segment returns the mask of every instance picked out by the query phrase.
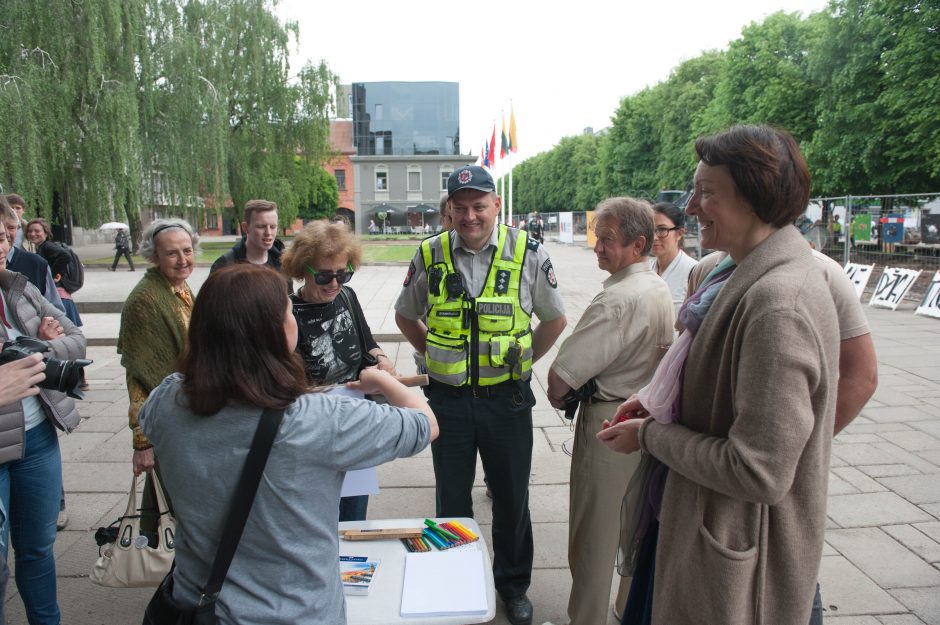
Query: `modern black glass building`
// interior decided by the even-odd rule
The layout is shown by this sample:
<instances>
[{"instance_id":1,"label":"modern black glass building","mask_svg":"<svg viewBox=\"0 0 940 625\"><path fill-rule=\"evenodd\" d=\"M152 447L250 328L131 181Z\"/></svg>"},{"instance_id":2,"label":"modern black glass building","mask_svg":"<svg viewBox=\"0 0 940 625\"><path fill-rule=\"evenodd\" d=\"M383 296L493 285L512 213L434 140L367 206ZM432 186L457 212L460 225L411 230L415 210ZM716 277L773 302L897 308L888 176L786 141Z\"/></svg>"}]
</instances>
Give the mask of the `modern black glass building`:
<instances>
[{"instance_id":1,"label":"modern black glass building","mask_svg":"<svg viewBox=\"0 0 940 625\"><path fill-rule=\"evenodd\" d=\"M352 84L351 95L353 126L353 142L359 156L460 155L459 134L459 91L457 82L363 82Z\"/></svg>"}]
</instances>

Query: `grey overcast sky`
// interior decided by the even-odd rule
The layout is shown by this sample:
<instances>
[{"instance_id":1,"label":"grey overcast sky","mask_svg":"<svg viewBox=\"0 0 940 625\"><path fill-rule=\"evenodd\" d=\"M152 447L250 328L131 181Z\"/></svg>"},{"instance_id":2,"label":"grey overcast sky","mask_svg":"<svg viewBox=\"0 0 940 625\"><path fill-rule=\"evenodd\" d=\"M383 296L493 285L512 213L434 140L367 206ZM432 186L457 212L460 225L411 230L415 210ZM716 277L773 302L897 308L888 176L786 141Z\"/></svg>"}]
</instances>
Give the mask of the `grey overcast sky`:
<instances>
[{"instance_id":1,"label":"grey overcast sky","mask_svg":"<svg viewBox=\"0 0 940 625\"><path fill-rule=\"evenodd\" d=\"M343 83L379 81L454 81L460 84L461 152L478 154L495 121L498 146L501 112L505 114L508 133L510 101L515 109L518 146L515 162L551 148L563 137L581 133L588 126L596 131L608 126L621 98L666 79L674 67L708 49L726 49L745 26L780 10L807 14L824 9L826 0L618 0L574 0L558 2L507 0L500 2L441 2L432 0L329 2L305 0L281 0L275 10L281 19L299 22L300 44L291 51L292 69L323 59ZM502 163L497 163L497 173L503 173Z\"/></svg>"}]
</instances>

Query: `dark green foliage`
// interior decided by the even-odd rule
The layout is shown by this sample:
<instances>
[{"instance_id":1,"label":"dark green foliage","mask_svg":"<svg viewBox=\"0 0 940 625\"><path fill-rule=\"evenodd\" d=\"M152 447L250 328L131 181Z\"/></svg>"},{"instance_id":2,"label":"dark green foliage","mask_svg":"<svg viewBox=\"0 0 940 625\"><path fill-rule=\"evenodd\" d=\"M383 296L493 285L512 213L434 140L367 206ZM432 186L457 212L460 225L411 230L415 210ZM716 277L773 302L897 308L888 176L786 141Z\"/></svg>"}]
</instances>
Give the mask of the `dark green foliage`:
<instances>
[{"instance_id":1,"label":"dark green foliage","mask_svg":"<svg viewBox=\"0 0 940 625\"><path fill-rule=\"evenodd\" d=\"M338 188L336 180L332 174L320 166L311 164L298 158L296 162L296 180L293 187L300 192L300 202L298 206L298 216L306 220L328 218L334 215L338 206Z\"/></svg>"},{"instance_id":2,"label":"dark green foliage","mask_svg":"<svg viewBox=\"0 0 940 625\"><path fill-rule=\"evenodd\" d=\"M81 2L35 2L31 0L7 0L0 18L0 129L9 149L0 154L0 178L7 189L22 193L35 213L53 217L55 222L95 223L113 218L128 219L135 231L142 205L154 205L162 215L175 214L196 220L205 206L216 207L228 196L234 201L233 216L239 216L245 200L262 197L277 202L282 225L292 222L310 193L295 188L295 158L317 165L329 155L328 121L335 78L325 65L308 65L293 74L288 65L288 47L299 35L296 24L281 24L273 13L273 0L85 0ZM52 215L56 200L63 209Z\"/></svg>"},{"instance_id":3,"label":"dark green foliage","mask_svg":"<svg viewBox=\"0 0 940 625\"><path fill-rule=\"evenodd\" d=\"M800 141L813 175L813 192L815 196L936 191L940 185L940 13L938 0L834 0L826 10L806 17L779 12L746 27L725 52L709 51L678 66L665 81L622 99L608 127L590 149L571 143L581 137L563 138L556 147L523 162L514 169L514 210L518 212L590 209L600 198L620 195L653 198L660 189L686 189L695 168L694 139L740 123L766 123L786 128Z\"/></svg>"}]
</instances>

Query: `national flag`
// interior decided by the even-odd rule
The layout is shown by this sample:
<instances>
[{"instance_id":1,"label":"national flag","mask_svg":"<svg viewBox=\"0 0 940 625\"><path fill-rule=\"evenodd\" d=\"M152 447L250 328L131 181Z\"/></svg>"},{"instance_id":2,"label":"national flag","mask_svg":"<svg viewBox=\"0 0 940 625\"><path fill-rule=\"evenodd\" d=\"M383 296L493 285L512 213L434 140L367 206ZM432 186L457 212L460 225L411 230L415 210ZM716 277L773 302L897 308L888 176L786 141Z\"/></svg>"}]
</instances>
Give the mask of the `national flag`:
<instances>
[{"instance_id":1,"label":"national flag","mask_svg":"<svg viewBox=\"0 0 940 625\"><path fill-rule=\"evenodd\" d=\"M501 139L500 154L500 158L505 158L506 154L510 151L510 147L508 138L506 132L505 119L503 115L501 115Z\"/></svg>"},{"instance_id":2,"label":"national flag","mask_svg":"<svg viewBox=\"0 0 940 625\"><path fill-rule=\"evenodd\" d=\"M483 167L490 168L490 157L489 146L485 140L481 153L483 160L483 164L482 162Z\"/></svg>"},{"instance_id":3,"label":"national flag","mask_svg":"<svg viewBox=\"0 0 940 625\"><path fill-rule=\"evenodd\" d=\"M509 133L509 150L514 153L516 152L518 147L516 129L516 124L514 116L514 111L511 106L510 124Z\"/></svg>"},{"instance_id":4,"label":"national flag","mask_svg":"<svg viewBox=\"0 0 940 625\"><path fill-rule=\"evenodd\" d=\"M495 167L496 161L496 153L495 130L495 122L492 133L489 146L490 160L490 165L491 169Z\"/></svg>"}]
</instances>

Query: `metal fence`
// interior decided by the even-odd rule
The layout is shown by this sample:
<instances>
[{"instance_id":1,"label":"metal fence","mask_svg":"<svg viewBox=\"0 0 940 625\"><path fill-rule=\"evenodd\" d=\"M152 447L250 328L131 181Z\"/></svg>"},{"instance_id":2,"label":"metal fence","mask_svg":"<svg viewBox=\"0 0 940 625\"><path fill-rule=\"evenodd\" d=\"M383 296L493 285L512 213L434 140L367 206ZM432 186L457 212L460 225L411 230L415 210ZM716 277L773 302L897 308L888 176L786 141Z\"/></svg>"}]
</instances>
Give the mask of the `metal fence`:
<instances>
[{"instance_id":1,"label":"metal fence","mask_svg":"<svg viewBox=\"0 0 940 625\"><path fill-rule=\"evenodd\" d=\"M863 301L867 300L885 267L921 270L920 275L904 299L920 301L936 271L940 270L940 192L904 195L837 196L812 199L806 214L796 224L811 245L843 265L847 263L875 265ZM702 249L696 219L687 219L686 252L697 258L711 251ZM541 213L546 239L556 239L559 233L558 213ZM586 213L575 211L572 215L576 244L585 241L587 223Z\"/></svg>"}]
</instances>

